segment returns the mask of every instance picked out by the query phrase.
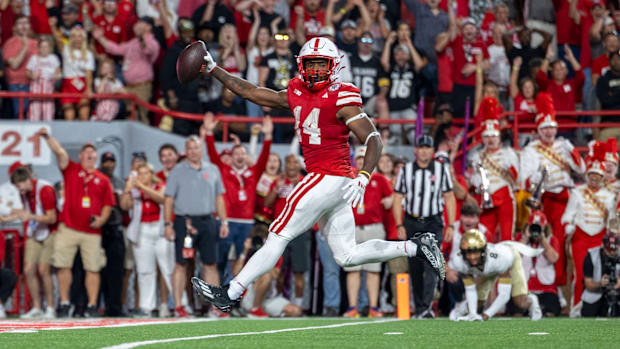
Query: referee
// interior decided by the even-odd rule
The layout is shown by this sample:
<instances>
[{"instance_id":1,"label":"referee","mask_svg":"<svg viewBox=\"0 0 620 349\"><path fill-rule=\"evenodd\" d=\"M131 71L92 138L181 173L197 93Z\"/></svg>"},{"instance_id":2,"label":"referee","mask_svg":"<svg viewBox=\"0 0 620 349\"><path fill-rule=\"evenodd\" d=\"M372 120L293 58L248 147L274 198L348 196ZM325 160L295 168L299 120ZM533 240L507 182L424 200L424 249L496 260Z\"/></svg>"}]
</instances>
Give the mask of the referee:
<instances>
[{"instance_id":1,"label":"referee","mask_svg":"<svg viewBox=\"0 0 620 349\"><path fill-rule=\"evenodd\" d=\"M410 238L417 232L430 232L434 234L437 240L441 245L444 229L443 214L445 201L448 220L448 225L445 231L445 240L449 242L452 238L455 216L456 201L452 190L453 186L448 165L433 159L434 152L432 136L422 135L416 141L414 150L415 156L415 162L408 162L399 172L395 186L393 210L399 238L403 240ZM409 258L409 271L413 284L415 314L417 318L434 318L431 308L432 302L438 278L431 266L420 260ZM405 213L403 222L403 205Z\"/></svg>"}]
</instances>

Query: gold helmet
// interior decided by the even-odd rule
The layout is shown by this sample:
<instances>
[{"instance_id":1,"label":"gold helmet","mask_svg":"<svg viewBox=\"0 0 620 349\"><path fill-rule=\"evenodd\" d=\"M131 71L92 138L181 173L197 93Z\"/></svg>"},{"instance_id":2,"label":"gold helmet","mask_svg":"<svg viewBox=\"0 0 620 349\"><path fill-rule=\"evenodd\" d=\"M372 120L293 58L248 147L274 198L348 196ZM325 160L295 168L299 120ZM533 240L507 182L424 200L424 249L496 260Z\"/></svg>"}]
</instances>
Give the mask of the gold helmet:
<instances>
[{"instance_id":1,"label":"gold helmet","mask_svg":"<svg viewBox=\"0 0 620 349\"><path fill-rule=\"evenodd\" d=\"M464 258L467 253L480 252L481 254L479 267L483 266L485 262L485 256L487 241L486 237L483 233L476 229L470 229L464 233L461 239L460 246L461 254ZM468 263L467 257L463 259Z\"/></svg>"}]
</instances>

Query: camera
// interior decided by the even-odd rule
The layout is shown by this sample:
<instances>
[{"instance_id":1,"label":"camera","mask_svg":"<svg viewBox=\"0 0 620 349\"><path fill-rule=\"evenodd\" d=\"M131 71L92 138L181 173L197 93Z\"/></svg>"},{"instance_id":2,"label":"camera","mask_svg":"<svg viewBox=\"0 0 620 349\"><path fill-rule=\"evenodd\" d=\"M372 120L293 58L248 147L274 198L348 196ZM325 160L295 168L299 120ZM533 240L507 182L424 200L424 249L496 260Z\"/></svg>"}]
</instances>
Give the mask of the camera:
<instances>
[{"instance_id":1,"label":"camera","mask_svg":"<svg viewBox=\"0 0 620 349\"><path fill-rule=\"evenodd\" d=\"M536 243L540 241L542 235L543 229L541 225L536 223L534 223L529 226L529 239L530 243Z\"/></svg>"}]
</instances>

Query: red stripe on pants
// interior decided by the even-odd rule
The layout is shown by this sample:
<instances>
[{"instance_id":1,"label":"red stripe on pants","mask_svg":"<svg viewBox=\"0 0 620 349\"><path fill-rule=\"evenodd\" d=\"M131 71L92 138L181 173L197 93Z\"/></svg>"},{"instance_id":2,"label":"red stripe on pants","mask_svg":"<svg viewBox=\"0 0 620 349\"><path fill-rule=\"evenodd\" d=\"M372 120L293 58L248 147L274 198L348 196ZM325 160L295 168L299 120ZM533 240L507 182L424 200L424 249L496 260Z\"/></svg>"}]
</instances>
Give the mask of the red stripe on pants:
<instances>
[{"instance_id":1,"label":"red stripe on pants","mask_svg":"<svg viewBox=\"0 0 620 349\"><path fill-rule=\"evenodd\" d=\"M313 188L319 183L321 182L325 175L321 173L317 180L312 183L311 185L307 186L295 200L292 204L288 213L286 217L280 226L276 231L274 231L275 234L279 234L286 226L294 213L295 213L296 207L300 200Z\"/></svg>"},{"instance_id":2,"label":"red stripe on pants","mask_svg":"<svg viewBox=\"0 0 620 349\"><path fill-rule=\"evenodd\" d=\"M565 189L558 194L547 192L544 193L542 197L543 210L552 227L553 234L558 240L560 248L558 252L559 256L558 260L555 264L556 278L556 285L565 285L567 282L566 263L565 240L565 235L564 228L562 225L561 220L567 205L569 197L569 193L567 189Z\"/></svg>"},{"instance_id":3,"label":"red stripe on pants","mask_svg":"<svg viewBox=\"0 0 620 349\"><path fill-rule=\"evenodd\" d=\"M592 236L584 232L577 226L571 241L571 252L573 257L574 265L573 292L572 291L573 302L573 306L578 304L581 299L581 296L584 288L583 279L583 266L588 249L596 247L601 245L603 236L605 232L604 228L599 234Z\"/></svg>"}]
</instances>

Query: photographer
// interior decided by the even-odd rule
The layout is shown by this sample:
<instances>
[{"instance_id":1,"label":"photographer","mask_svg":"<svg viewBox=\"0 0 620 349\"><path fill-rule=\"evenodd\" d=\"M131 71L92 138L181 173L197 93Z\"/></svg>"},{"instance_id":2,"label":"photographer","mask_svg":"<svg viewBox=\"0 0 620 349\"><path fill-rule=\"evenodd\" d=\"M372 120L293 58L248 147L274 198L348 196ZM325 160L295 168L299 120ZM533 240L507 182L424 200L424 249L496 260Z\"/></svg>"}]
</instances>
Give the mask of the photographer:
<instances>
[{"instance_id":1,"label":"photographer","mask_svg":"<svg viewBox=\"0 0 620 349\"><path fill-rule=\"evenodd\" d=\"M241 302L241 308L248 313L248 317L252 318L279 317L297 317L302 315L302 308L291 302L280 294L278 294L274 285L278 278L281 270L282 262L282 257L274 268L260 277L251 285L247 288L247 292ZM257 223L252 229L249 236L244 242L244 248L233 268L233 274L237 275L249 259L256 251L262 247L269 233L266 226Z\"/></svg>"},{"instance_id":2,"label":"photographer","mask_svg":"<svg viewBox=\"0 0 620 349\"><path fill-rule=\"evenodd\" d=\"M608 231L604 236L602 245L589 250L583 265L585 290L582 295L582 305L581 314L583 317L612 316L617 316L618 312L618 295L620 288L620 260L619 256L620 240L620 235L612 231Z\"/></svg>"},{"instance_id":3,"label":"photographer","mask_svg":"<svg viewBox=\"0 0 620 349\"><path fill-rule=\"evenodd\" d=\"M558 239L552 235L552 229L543 211L533 210L530 215L529 221L524 233L521 238L521 242L533 248L543 248L544 250L540 256L534 257L522 256L522 262L528 284L528 289L538 297L540 305L544 315L548 317L559 316L561 308L557 292L556 282L555 264L559 258L559 252L560 247Z\"/></svg>"}]
</instances>

